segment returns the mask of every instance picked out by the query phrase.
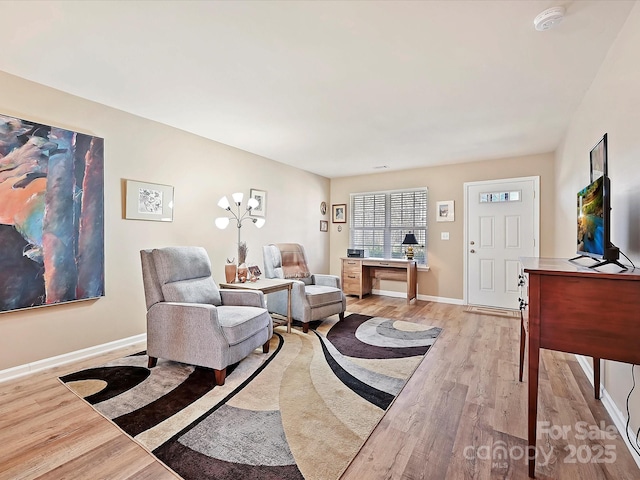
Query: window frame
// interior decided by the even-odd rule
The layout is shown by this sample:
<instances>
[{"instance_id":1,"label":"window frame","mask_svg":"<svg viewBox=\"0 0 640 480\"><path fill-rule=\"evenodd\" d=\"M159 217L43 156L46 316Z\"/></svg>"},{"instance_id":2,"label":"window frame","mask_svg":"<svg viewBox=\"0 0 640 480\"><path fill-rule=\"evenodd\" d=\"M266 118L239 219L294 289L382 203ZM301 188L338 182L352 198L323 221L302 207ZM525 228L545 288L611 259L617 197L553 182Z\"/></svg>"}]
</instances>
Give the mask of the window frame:
<instances>
[{"instance_id":1,"label":"window frame","mask_svg":"<svg viewBox=\"0 0 640 480\"><path fill-rule=\"evenodd\" d=\"M349 242L350 248L363 248L369 250L369 254L372 258L391 259L403 259L406 247L400 245L406 233L414 233L421 245L414 246L414 257L420 266L428 266L427 234L429 225L428 210L428 187L418 187L413 188L351 193L350 195ZM408 211L413 218L411 222L405 223L401 217L398 225L398 216L392 217L393 212L391 202L393 195L419 194L422 198L418 199L414 198L413 204L406 207L401 208L401 212ZM371 210L367 213L362 213L372 225L366 226L355 226L356 223L360 223L358 216L363 209L362 205L355 206L358 199L365 203L367 195L373 197ZM381 226L380 197L384 196L384 225ZM361 239L356 239L357 232L363 232ZM370 232L368 241L363 238ZM418 202L419 209L415 209Z\"/></svg>"}]
</instances>

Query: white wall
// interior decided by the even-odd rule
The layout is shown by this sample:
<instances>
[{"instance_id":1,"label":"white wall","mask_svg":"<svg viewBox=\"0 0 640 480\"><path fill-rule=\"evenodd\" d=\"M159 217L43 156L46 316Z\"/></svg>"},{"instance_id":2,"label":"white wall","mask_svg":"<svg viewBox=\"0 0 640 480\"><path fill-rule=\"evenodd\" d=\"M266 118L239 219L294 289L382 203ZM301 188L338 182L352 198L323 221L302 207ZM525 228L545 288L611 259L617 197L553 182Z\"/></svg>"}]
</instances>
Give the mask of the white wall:
<instances>
[{"instance_id":1,"label":"white wall","mask_svg":"<svg viewBox=\"0 0 640 480\"><path fill-rule=\"evenodd\" d=\"M584 99L575 114L562 146L557 152L556 165L556 201L554 255L558 257L571 257L575 251L575 212L576 192L589 183L589 151L604 133L608 133L608 171L612 182L611 240L640 268L640 47L640 4L636 4ZM631 388L631 369L630 365L607 361L603 369L604 385L620 411L626 412L626 398ZM635 431L640 425L640 393L636 392L631 399L631 425Z\"/></svg>"}]
</instances>

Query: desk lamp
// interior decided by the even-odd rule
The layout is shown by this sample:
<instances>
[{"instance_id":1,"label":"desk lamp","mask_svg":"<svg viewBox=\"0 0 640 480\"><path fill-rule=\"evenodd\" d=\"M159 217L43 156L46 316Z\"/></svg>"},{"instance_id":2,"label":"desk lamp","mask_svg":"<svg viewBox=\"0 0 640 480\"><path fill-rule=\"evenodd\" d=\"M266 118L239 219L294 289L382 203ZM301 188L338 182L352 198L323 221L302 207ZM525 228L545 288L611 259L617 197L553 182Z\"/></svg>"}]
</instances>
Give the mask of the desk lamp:
<instances>
[{"instance_id":1,"label":"desk lamp","mask_svg":"<svg viewBox=\"0 0 640 480\"><path fill-rule=\"evenodd\" d=\"M414 233L409 233L407 234L406 234L404 239L402 243L402 245L407 245L406 252L406 256L408 260L413 260L414 256L413 247L413 245L419 245Z\"/></svg>"}]
</instances>

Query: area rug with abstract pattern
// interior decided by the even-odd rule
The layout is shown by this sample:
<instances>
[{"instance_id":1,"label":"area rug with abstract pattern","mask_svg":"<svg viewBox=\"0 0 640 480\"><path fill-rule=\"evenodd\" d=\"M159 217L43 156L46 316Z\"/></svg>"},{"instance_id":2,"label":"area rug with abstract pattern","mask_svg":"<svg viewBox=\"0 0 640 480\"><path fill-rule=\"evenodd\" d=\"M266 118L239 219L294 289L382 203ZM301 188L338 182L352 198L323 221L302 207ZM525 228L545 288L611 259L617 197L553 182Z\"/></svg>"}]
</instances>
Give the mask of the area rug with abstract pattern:
<instances>
[{"instance_id":1,"label":"area rug with abstract pattern","mask_svg":"<svg viewBox=\"0 0 640 480\"><path fill-rule=\"evenodd\" d=\"M228 370L225 386L215 386L213 371L207 369L160 359L154 369L147 369L147 356L143 353L122 358L99 367L85 370L61 377L62 382L137 441L184 479L337 479L351 461L436 339L442 329L404 321L352 314L340 322L336 316L314 324L307 335L295 327L290 334L280 327L275 330L269 353L264 355L261 348Z\"/></svg>"}]
</instances>

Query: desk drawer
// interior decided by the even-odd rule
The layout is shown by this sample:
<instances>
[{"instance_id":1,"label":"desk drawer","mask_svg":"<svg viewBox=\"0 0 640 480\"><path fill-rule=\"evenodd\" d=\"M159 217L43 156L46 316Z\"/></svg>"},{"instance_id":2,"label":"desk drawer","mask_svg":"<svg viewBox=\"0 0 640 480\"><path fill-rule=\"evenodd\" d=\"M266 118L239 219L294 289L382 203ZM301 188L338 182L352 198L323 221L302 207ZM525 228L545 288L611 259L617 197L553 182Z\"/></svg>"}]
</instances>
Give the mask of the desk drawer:
<instances>
[{"instance_id":1,"label":"desk drawer","mask_svg":"<svg viewBox=\"0 0 640 480\"><path fill-rule=\"evenodd\" d=\"M350 295L361 295L361 285L360 276L349 276L345 275L343 278L343 283L342 287L345 294Z\"/></svg>"},{"instance_id":2,"label":"desk drawer","mask_svg":"<svg viewBox=\"0 0 640 480\"><path fill-rule=\"evenodd\" d=\"M360 274L362 266L362 262L353 260L343 260L342 265L342 270L345 275L350 274Z\"/></svg>"},{"instance_id":3,"label":"desk drawer","mask_svg":"<svg viewBox=\"0 0 640 480\"><path fill-rule=\"evenodd\" d=\"M363 261L364 266L372 267L376 267L395 268L407 269L407 264L410 262L404 261L382 260L374 260L368 259Z\"/></svg>"},{"instance_id":4,"label":"desk drawer","mask_svg":"<svg viewBox=\"0 0 640 480\"><path fill-rule=\"evenodd\" d=\"M343 277L345 282L358 282L359 284L361 277L361 273L360 271L354 272L345 272L347 271L343 272Z\"/></svg>"},{"instance_id":5,"label":"desk drawer","mask_svg":"<svg viewBox=\"0 0 640 480\"><path fill-rule=\"evenodd\" d=\"M347 295L358 295L361 299L364 294L370 293L371 289L370 285L371 281L370 280L363 271L362 260L349 258L342 258L342 286L343 292Z\"/></svg>"}]
</instances>

